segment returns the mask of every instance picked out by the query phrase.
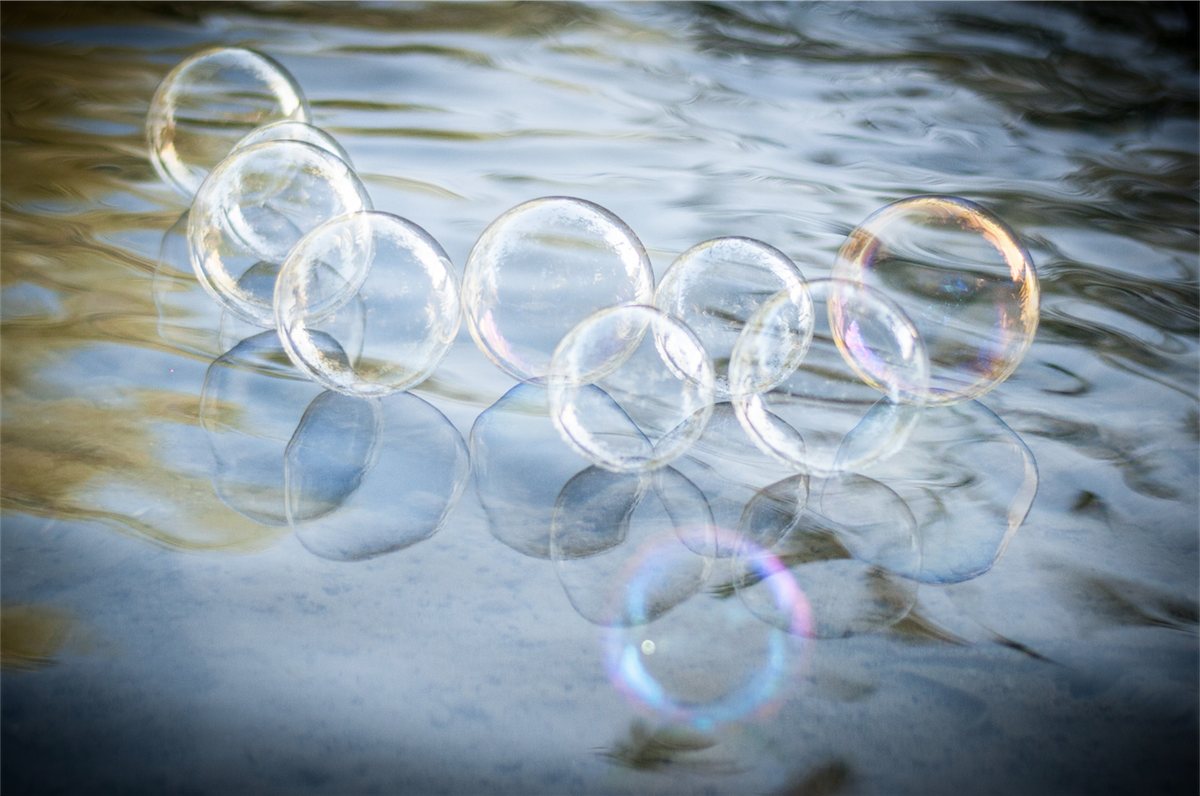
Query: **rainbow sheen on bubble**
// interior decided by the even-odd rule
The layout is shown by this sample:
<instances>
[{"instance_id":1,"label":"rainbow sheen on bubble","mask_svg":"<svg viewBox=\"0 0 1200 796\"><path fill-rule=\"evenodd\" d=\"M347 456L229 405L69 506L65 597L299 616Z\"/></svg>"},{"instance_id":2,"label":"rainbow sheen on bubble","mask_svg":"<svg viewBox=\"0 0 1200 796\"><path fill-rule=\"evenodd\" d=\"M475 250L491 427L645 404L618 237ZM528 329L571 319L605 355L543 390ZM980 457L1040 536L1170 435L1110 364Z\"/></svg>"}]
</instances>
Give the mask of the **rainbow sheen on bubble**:
<instances>
[{"instance_id":1,"label":"rainbow sheen on bubble","mask_svg":"<svg viewBox=\"0 0 1200 796\"><path fill-rule=\"evenodd\" d=\"M298 241L281 268L274 289L274 316L289 357L312 378L339 392L365 397L378 396L410 388L424 380L435 369L458 333L461 315L456 277L452 263L438 242L422 228L397 216L380 212L359 212L331 219ZM325 358L323 348L313 345L313 334L340 339L361 327L361 350L355 361ZM353 322L363 315L370 320L363 328Z\"/></svg>"},{"instance_id":2,"label":"rainbow sheen on bubble","mask_svg":"<svg viewBox=\"0 0 1200 796\"><path fill-rule=\"evenodd\" d=\"M188 241L190 261L200 283L222 306L247 321L267 328L276 325L273 308L274 275L298 241L306 234L332 218L372 207L363 184L344 161L310 144L287 140L261 143L234 152L215 169L198 191L188 219ZM266 278L245 281L241 278L253 269L266 274ZM354 295L352 290L343 297L347 301Z\"/></svg>"},{"instance_id":3,"label":"rainbow sheen on bubble","mask_svg":"<svg viewBox=\"0 0 1200 796\"><path fill-rule=\"evenodd\" d=\"M470 334L482 352L496 365L519 380L526 381L546 377L556 345L571 328L600 309L624 303L650 304L653 299L653 274L644 247L630 228L615 215L596 204L571 197L545 197L520 204L501 215L484 230L467 258L462 287L464 314Z\"/></svg>"},{"instance_id":4,"label":"rainbow sheen on bubble","mask_svg":"<svg viewBox=\"0 0 1200 796\"><path fill-rule=\"evenodd\" d=\"M1033 341L1039 322L1040 286L1032 259L1013 231L1005 223L981 206L959 197L930 195L905 198L876 211L849 235L838 254L832 276L879 289L901 306L912 320L925 343L931 363L928 402L934 405L978 398L1005 380L1015 371ZM873 379L869 366L855 358L867 379Z\"/></svg>"},{"instance_id":5,"label":"rainbow sheen on bubble","mask_svg":"<svg viewBox=\"0 0 1200 796\"><path fill-rule=\"evenodd\" d=\"M266 55L238 47L222 47L204 50L189 57L172 69L158 86L151 101L146 123L146 132L151 162L161 178L185 197L191 198L212 169L226 157L238 140L256 128L275 121L309 122L309 109L300 87L286 69Z\"/></svg>"},{"instance_id":6,"label":"rainbow sheen on bubble","mask_svg":"<svg viewBox=\"0 0 1200 796\"><path fill-rule=\"evenodd\" d=\"M650 470L668 463L688 448L702 433L713 406L713 368L706 351L689 329L677 320L650 306L626 305L601 310L580 323L564 337L554 352L548 384L551 417L566 442L595 464L613 471ZM595 402L596 389L617 404L625 417L614 426L612 411L596 411ZM631 419L638 433L631 433L626 418Z\"/></svg>"},{"instance_id":7,"label":"rainbow sheen on bubble","mask_svg":"<svg viewBox=\"0 0 1200 796\"><path fill-rule=\"evenodd\" d=\"M780 688L798 672L812 620L807 598L779 559L761 548L758 555L748 556L763 587L770 590L777 616L787 616L788 628L778 628L755 617L741 602L707 591L663 614L649 615L658 583L672 573L689 554L687 546L651 542L639 549L614 583L623 612L636 621L606 630L604 637L605 666L611 683L639 709L668 722L708 732L723 724L766 713L775 705ZM719 546L728 547L745 541L719 530Z\"/></svg>"}]
</instances>

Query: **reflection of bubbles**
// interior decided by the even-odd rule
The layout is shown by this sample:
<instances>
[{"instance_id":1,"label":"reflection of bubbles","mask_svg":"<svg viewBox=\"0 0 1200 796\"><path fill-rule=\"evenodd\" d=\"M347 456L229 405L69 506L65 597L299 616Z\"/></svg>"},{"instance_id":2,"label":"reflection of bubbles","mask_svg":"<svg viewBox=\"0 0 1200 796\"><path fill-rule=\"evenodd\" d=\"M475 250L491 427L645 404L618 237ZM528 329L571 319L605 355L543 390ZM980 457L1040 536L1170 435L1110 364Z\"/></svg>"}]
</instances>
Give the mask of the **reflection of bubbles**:
<instances>
[{"instance_id":1,"label":"reflection of bubbles","mask_svg":"<svg viewBox=\"0 0 1200 796\"><path fill-rule=\"evenodd\" d=\"M287 357L274 331L267 331L242 341L211 364L206 375L200 399L199 419L208 437L214 457L213 485L219 498L232 509L256 521L272 525L286 524L284 489L284 451L307 407L321 388L298 373ZM343 356L336 342L324 337L318 341L331 357Z\"/></svg>"},{"instance_id":2,"label":"reflection of bubbles","mask_svg":"<svg viewBox=\"0 0 1200 796\"><path fill-rule=\"evenodd\" d=\"M288 519L304 547L320 557L344 561L361 560L408 547L433 535L441 526L463 491L469 472L466 447L455 426L431 404L410 393L396 393L383 398L364 399L327 391L312 402L285 451ZM330 484L354 485L352 490L337 489L331 497Z\"/></svg>"},{"instance_id":3,"label":"reflection of bubbles","mask_svg":"<svg viewBox=\"0 0 1200 796\"><path fill-rule=\"evenodd\" d=\"M733 406L748 435L766 452L801 470L817 474L857 469L867 462L891 455L902 446L919 415L924 390L912 387L927 384L929 363L921 339L904 313L887 298L869 288L835 280L818 280L807 283L805 294L812 303L812 313L798 312L796 292L780 291L757 311L736 344L730 370L735 395ZM842 449L842 440L879 400L882 389L888 410L873 416L876 422L864 446ZM811 318L811 340L800 364L784 374L773 364L788 358L806 336L801 325ZM864 363L879 389L863 382L858 369L847 365L846 347L855 350L855 361ZM770 390L756 391L753 386L774 377L777 382ZM832 327L838 325L844 329L836 342Z\"/></svg>"},{"instance_id":4,"label":"reflection of bubbles","mask_svg":"<svg viewBox=\"0 0 1200 796\"><path fill-rule=\"evenodd\" d=\"M714 361L716 398L722 401L730 396L728 363L738 336L751 316L764 301L781 290L796 289L805 281L799 270L787 256L773 247L753 239L738 237L724 237L698 244L679 256L664 274L655 292L655 305L662 311L683 321L699 339Z\"/></svg>"},{"instance_id":5,"label":"reflection of bubbles","mask_svg":"<svg viewBox=\"0 0 1200 796\"><path fill-rule=\"evenodd\" d=\"M619 574L615 584L622 611L632 621L605 632L605 663L611 682L635 703L660 718L704 730L769 709L780 686L794 670L794 655L801 647L799 638L810 635L810 614L807 599L784 565L770 553L754 546L755 554L743 558L770 597L776 616L786 617L787 627L778 628L758 620L739 601L711 594L696 597L664 615L649 611L662 580L671 576L684 553L671 540L644 545ZM732 537L720 543L725 547L735 543Z\"/></svg>"},{"instance_id":6,"label":"reflection of bubbles","mask_svg":"<svg viewBox=\"0 0 1200 796\"><path fill-rule=\"evenodd\" d=\"M214 170L198 192L187 223L190 261L202 286L226 309L259 326L274 326L272 306L274 279L266 278L243 285L240 280L253 267L278 269L292 248L307 233L331 218L370 208L370 201L359 179L343 161L312 145L294 141L271 141L234 152Z\"/></svg>"},{"instance_id":7,"label":"reflection of bubbles","mask_svg":"<svg viewBox=\"0 0 1200 796\"><path fill-rule=\"evenodd\" d=\"M551 553L557 574L571 604L582 617L599 625L620 625L649 620L668 611L697 593L708 579L716 546L711 514L702 493L684 477L669 467L648 474L616 473L593 467L580 472L561 489L552 522ZM669 571L664 570L634 616L612 598L614 580L633 554L650 541L675 551Z\"/></svg>"},{"instance_id":8,"label":"reflection of bubbles","mask_svg":"<svg viewBox=\"0 0 1200 796\"><path fill-rule=\"evenodd\" d=\"M469 443L475 488L487 516L491 533L501 542L527 556L549 559L551 527L555 505L562 487L588 463L562 440L550 419L546 387L535 383L518 384L478 416L471 430ZM585 387L594 393L588 401L595 412L612 412L611 425L625 423L632 434L639 433L633 424L607 395L593 387ZM559 540L561 556L576 557L580 552L572 549L570 540L563 537ZM594 544L585 537L578 541L588 546Z\"/></svg>"},{"instance_id":9,"label":"reflection of bubbles","mask_svg":"<svg viewBox=\"0 0 1200 796\"><path fill-rule=\"evenodd\" d=\"M440 245L421 228L395 215L368 211L331 219L301 239L284 263L275 286L275 316L284 344L296 365L328 387L347 394L373 396L403 390L420 383L433 371L456 336L460 319L459 297L452 264ZM371 320L364 328L361 354L354 363L324 357L322 349L312 343L316 332L339 340L353 329L357 303Z\"/></svg>"},{"instance_id":10,"label":"reflection of bubbles","mask_svg":"<svg viewBox=\"0 0 1200 796\"><path fill-rule=\"evenodd\" d=\"M309 144L325 151L341 160L348 166L353 168L350 157L343 147L331 136L323 130L305 122L286 120L265 125L254 130L239 141L231 151L238 151L257 144L275 141L295 141Z\"/></svg>"},{"instance_id":11,"label":"reflection of bubbles","mask_svg":"<svg viewBox=\"0 0 1200 796\"><path fill-rule=\"evenodd\" d=\"M763 621L784 629L794 628L792 617L779 611L770 580L780 573L764 572L759 560L764 549L748 539L778 539L769 548L808 598L813 620L807 631L817 638L837 638L875 630L894 624L908 614L916 599L916 584L893 573L920 567L915 520L902 499L884 485L862 476L848 474L816 482L807 508L799 505L805 490L796 477L765 488L747 508L743 518L743 545L734 559L734 586L745 605Z\"/></svg>"},{"instance_id":12,"label":"reflection of bubbles","mask_svg":"<svg viewBox=\"0 0 1200 796\"><path fill-rule=\"evenodd\" d=\"M833 276L872 286L888 294L909 314L926 344L931 362L930 403L945 403L979 397L1007 378L1017 367L1031 343L1039 323L1040 288L1031 257L1005 223L977 205L959 198L944 196L916 196L896 202L877 211L852 232L840 250Z\"/></svg>"},{"instance_id":13,"label":"reflection of bubbles","mask_svg":"<svg viewBox=\"0 0 1200 796\"><path fill-rule=\"evenodd\" d=\"M224 159L236 142L253 129L272 121L284 120L309 121L309 110L299 86L283 67L268 57L246 49L230 47L204 50L186 59L169 72L155 92L147 117L146 130L152 164L161 178L187 198L193 196L211 169Z\"/></svg>"},{"instance_id":14,"label":"reflection of bubbles","mask_svg":"<svg viewBox=\"0 0 1200 796\"><path fill-rule=\"evenodd\" d=\"M609 211L585 200L563 197L546 197L517 205L492 222L479 237L467 260L462 287L463 305L469 331L481 351L498 366L521 381L547 376L553 350L568 330L599 309L627 302L649 304L653 297L653 277L646 251L631 229ZM636 333L627 331L625 340L635 339Z\"/></svg>"},{"instance_id":15,"label":"reflection of bubbles","mask_svg":"<svg viewBox=\"0 0 1200 796\"><path fill-rule=\"evenodd\" d=\"M650 306L625 305L602 310L584 320L564 337L554 353L549 384L550 415L566 441L595 464L614 471L636 471L660 467L682 453L702 432L710 414L713 395L713 368L703 347L686 326ZM600 389L621 409L625 417L615 415L605 407L598 412L594 392L584 389L590 385ZM639 433L631 433L626 419L631 419Z\"/></svg>"},{"instance_id":16,"label":"reflection of bubbles","mask_svg":"<svg viewBox=\"0 0 1200 796\"><path fill-rule=\"evenodd\" d=\"M738 528L745 506L760 490L793 474L792 468L767 455L748 439L742 429L730 402L721 402L713 406L711 416L701 436L679 457L672 462L672 466L695 484L704 494L711 508L716 526L720 528ZM728 557L735 552L734 548L721 546L717 551L718 557ZM801 506L807 499L807 476L799 480L805 491L801 499ZM769 546L776 538L753 540L762 546ZM661 444L672 445L671 434ZM733 536L727 532L722 538Z\"/></svg>"},{"instance_id":17,"label":"reflection of bubbles","mask_svg":"<svg viewBox=\"0 0 1200 796\"><path fill-rule=\"evenodd\" d=\"M919 567L893 567L896 572L925 583L953 583L976 577L991 568L1028 514L1038 487L1038 469L1031 451L1013 430L978 401L970 401L951 406L930 407L899 456L870 465L864 473L889 485L903 498L917 519L923 556ZM856 445L859 433L869 433L870 422L848 435L846 445Z\"/></svg>"}]
</instances>

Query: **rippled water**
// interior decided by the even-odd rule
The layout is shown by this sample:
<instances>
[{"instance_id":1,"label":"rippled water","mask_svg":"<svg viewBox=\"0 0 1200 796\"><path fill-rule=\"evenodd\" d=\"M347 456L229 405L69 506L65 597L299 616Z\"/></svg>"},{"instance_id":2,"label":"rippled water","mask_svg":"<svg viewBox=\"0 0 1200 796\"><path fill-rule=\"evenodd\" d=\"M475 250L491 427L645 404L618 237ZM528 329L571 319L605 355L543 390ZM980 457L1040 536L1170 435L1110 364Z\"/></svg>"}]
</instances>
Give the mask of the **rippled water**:
<instances>
[{"instance_id":1,"label":"rippled water","mask_svg":"<svg viewBox=\"0 0 1200 796\"><path fill-rule=\"evenodd\" d=\"M6 792L421 792L602 793L1195 792L1197 786L1198 164L1197 28L1195 6L938 4L330 5L4 5L2 73L3 786ZM882 204L911 194L956 193L988 207L1018 231L1038 266L1043 295L1038 337L1016 375L981 401L919 426L916 452L864 478L802 484L815 520L786 532L790 498L755 489L791 476L733 439L737 421L720 410L691 456L653 490L591 470L536 423L540 397L526 390L480 419L514 384L461 332L447 359L399 413L430 418L411 433L452 453L456 429L471 450L471 486L447 463L416 465L383 445L379 417L326 405L305 415L305 439L288 450L292 467L325 467L340 438L354 455L318 475L293 509L329 522L296 538L276 501L285 446L319 387L269 375L286 361L265 351L262 369L233 371L208 419L259 435L250 453L205 432L202 394L209 365L253 333L187 299L187 273L154 272L184 206L149 166L141 130L154 87L173 64L200 48L234 43L267 52L295 75L322 126L348 150L378 208L411 218L439 240L459 269L480 231L503 210L539 195L568 194L599 202L629 223L647 246L658 277L681 251L718 234L756 237L788 253L810 279L827 276L846 233ZM723 525L754 499L749 525L808 594L821 639L777 649L770 577L730 578L720 551L708 576L683 567L649 606L670 609L654 640L594 625L638 540L694 509L696 484ZM709 725L652 698L612 670L612 636L639 646L651 673L702 706L739 681L722 719L753 697L757 709ZM316 557L324 528L349 524L365 537L391 514L413 523L402 550L353 564ZM903 556L917 527L927 552L920 568ZM444 527L423 541L428 524L451 504Z\"/></svg>"}]
</instances>

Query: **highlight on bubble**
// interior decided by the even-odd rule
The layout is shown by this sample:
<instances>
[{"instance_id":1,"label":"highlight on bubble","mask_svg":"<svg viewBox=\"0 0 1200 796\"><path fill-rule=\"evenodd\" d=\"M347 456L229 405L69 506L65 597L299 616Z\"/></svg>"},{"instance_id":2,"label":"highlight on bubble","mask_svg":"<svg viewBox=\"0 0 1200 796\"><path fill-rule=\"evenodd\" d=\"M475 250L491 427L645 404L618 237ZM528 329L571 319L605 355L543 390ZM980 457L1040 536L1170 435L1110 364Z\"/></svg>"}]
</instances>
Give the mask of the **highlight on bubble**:
<instances>
[{"instance_id":1,"label":"highlight on bubble","mask_svg":"<svg viewBox=\"0 0 1200 796\"><path fill-rule=\"evenodd\" d=\"M462 286L463 307L468 330L481 351L500 368L522 382L547 376L554 348L571 328L600 309L624 303L650 304L653 300L653 273L644 247L632 230L613 213L591 202L571 197L544 197L520 204L501 215L484 230L468 255ZM623 342L634 342L635 334Z\"/></svg>"},{"instance_id":2,"label":"highlight on bubble","mask_svg":"<svg viewBox=\"0 0 1200 796\"><path fill-rule=\"evenodd\" d=\"M616 584L623 611L634 619L644 614L647 621L606 629L603 638L605 667L611 683L637 708L667 722L707 731L727 723L765 714L775 706L781 685L790 681L801 664L812 621L808 600L782 562L765 550L746 558L759 568L760 581L769 589L778 615L788 617L789 627L783 629L759 620L738 600L707 591L659 616L648 615L657 582L674 567L681 550L676 545L648 544L631 559ZM746 543L727 531L717 531L723 548Z\"/></svg>"},{"instance_id":3,"label":"highlight on bubble","mask_svg":"<svg viewBox=\"0 0 1200 796\"><path fill-rule=\"evenodd\" d=\"M833 277L879 289L905 310L925 342L931 364L928 404L943 404L978 398L1008 378L1017 368L1032 343L1039 323L1040 285L1032 258L1015 233L995 215L973 202L954 196L926 195L906 198L881 208L850 233L837 256ZM872 375L866 364L855 359L869 380Z\"/></svg>"},{"instance_id":4,"label":"highlight on bubble","mask_svg":"<svg viewBox=\"0 0 1200 796\"><path fill-rule=\"evenodd\" d=\"M277 121L309 122L309 107L297 82L280 64L263 54L240 47L219 47L204 50L189 57L173 68L159 84L151 101L146 123L146 135L152 164L161 178L183 196L190 199L212 169L226 157L238 140L256 128Z\"/></svg>"}]
</instances>

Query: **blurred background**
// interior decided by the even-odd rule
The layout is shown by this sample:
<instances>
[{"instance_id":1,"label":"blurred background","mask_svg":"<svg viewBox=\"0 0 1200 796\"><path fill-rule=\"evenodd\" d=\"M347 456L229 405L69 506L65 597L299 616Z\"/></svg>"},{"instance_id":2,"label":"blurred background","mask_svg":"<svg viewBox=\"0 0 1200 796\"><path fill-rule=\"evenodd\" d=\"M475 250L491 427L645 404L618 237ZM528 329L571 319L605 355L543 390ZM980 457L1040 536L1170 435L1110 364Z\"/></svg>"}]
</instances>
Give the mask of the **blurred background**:
<instances>
[{"instance_id":1,"label":"blurred background","mask_svg":"<svg viewBox=\"0 0 1200 796\"><path fill-rule=\"evenodd\" d=\"M5 793L1129 793L1195 792L1198 784L1198 208L1200 115L1195 4L790 3L478 4L5 3L0 11L2 496L2 782ZM758 238L787 253L810 279L828 276L844 237L879 206L913 194L948 193L980 203L1013 226L1036 262L1043 290L1039 333L1021 366L949 440L967 469L943 525L947 538L982 556L987 572L953 582L892 585L879 617L879 591L838 593L837 574L820 583L856 617L837 638L779 642L768 624L730 613L738 598L715 578L679 607L676 646L658 674L703 709L712 678L766 670L771 685L730 721L681 723L605 668L613 636L586 606L607 600L613 573L508 533L542 534L561 480L541 503L472 474L435 535L391 554L352 563L314 556L275 514L246 510L261 455L275 466L310 394L235 367L222 402L270 443L249 453L201 426L201 395L211 366L246 336L203 302L188 302L184 275L164 273L173 227L188 206L150 167L143 128L154 88L177 62L208 46L258 49L285 66L306 93L315 123L344 146L378 208L413 220L439 240L460 272L474 239L502 211L536 196L575 195L603 205L629 223L645 245L657 277L692 244L724 234ZM515 382L477 351L464 326L439 369L413 392L431 427L462 436ZM984 506L973 498L1005 477L995 440L1037 462ZM400 488L369 511L417 518L423 504ZM580 516L625 500L621 490L585 492ZM250 343L237 356L280 363ZM1008 549L979 524L997 523ZM670 507L644 511L648 528ZM532 437L497 435L510 448Z\"/></svg>"}]
</instances>

